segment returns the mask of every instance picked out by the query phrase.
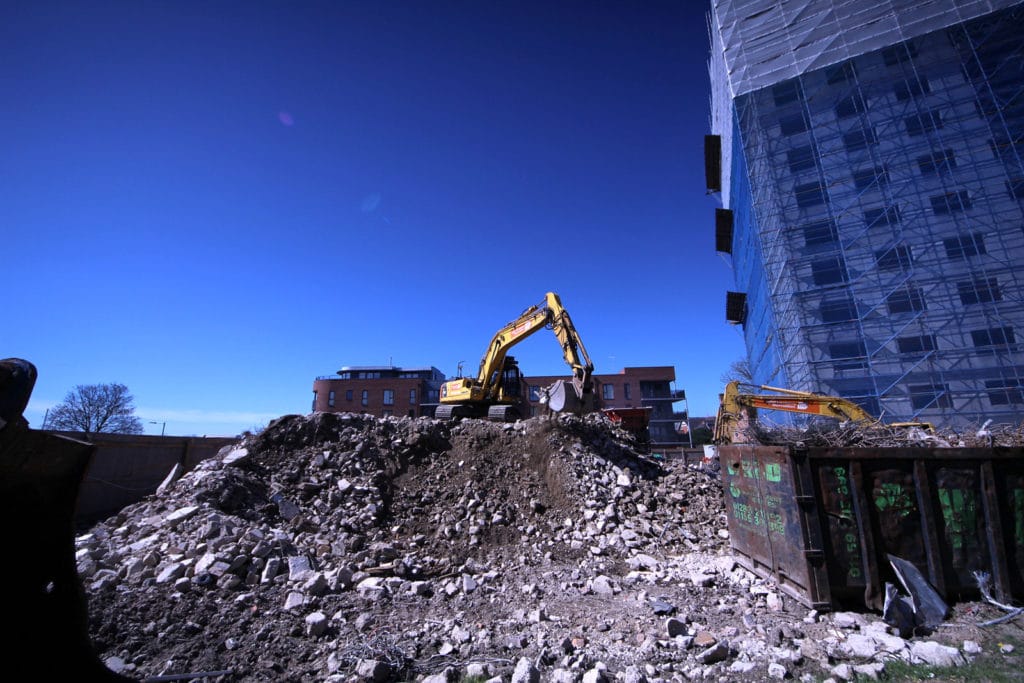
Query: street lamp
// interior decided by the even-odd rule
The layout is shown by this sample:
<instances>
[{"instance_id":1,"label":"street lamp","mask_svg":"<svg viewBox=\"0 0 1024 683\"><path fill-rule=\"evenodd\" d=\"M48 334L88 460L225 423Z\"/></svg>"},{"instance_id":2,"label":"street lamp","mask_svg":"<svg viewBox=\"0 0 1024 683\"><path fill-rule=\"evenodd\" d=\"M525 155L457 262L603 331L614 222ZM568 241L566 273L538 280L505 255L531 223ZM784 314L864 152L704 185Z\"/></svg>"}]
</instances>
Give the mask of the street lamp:
<instances>
[{"instance_id":1,"label":"street lamp","mask_svg":"<svg viewBox=\"0 0 1024 683\"><path fill-rule=\"evenodd\" d=\"M165 427L167 422L149 421L149 424L161 424L161 436L164 436Z\"/></svg>"}]
</instances>

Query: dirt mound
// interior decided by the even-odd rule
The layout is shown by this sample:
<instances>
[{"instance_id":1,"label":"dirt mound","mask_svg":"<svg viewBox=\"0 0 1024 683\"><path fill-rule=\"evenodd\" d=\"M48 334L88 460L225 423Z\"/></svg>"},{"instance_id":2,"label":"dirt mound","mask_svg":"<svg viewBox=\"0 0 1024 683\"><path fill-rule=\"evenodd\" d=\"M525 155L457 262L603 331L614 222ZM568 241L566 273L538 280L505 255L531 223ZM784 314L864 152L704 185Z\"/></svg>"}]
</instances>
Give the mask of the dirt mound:
<instances>
[{"instance_id":1,"label":"dirt mound","mask_svg":"<svg viewBox=\"0 0 1024 683\"><path fill-rule=\"evenodd\" d=\"M762 680L773 663L792 675L811 666L803 650L807 612L738 566L728 557L721 487L717 480L678 462L661 462L636 452L634 440L600 416L537 418L508 425L472 420L453 424L432 420L319 414L284 417L206 462L165 491L127 509L78 539L78 568L88 593L92 636L108 665L135 677L222 671L206 680L239 681L409 680L437 674L436 683L459 678L522 675L569 681L623 677L630 680L724 676L729 680ZM837 655L821 650L824 662Z\"/></svg>"}]
</instances>

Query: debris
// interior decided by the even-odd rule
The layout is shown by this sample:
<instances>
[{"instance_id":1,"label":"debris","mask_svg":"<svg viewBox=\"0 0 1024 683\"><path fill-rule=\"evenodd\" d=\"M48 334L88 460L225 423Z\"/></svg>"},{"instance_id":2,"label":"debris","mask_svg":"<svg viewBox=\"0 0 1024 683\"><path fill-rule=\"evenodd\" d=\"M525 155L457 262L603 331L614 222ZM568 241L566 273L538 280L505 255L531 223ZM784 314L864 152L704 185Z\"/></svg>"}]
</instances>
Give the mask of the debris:
<instances>
[{"instance_id":1,"label":"debris","mask_svg":"<svg viewBox=\"0 0 1024 683\"><path fill-rule=\"evenodd\" d=\"M721 481L682 460L656 460L636 451L634 440L599 416L536 418L508 426L475 419L458 422L316 413L284 417L222 453L246 450L244 458L207 460L160 494L129 507L78 537L75 556L86 586L92 635L102 658L122 657L140 678L190 670L235 671L233 680L452 681L464 676L510 681L518 665L521 680L650 681L693 678L768 680L785 670L790 678L826 672L824 663L847 655L827 638L835 632L831 621L784 600L776 586L758 579L729 555ZM874 648L870 663L907 650L906 642L885 633L867 632L870 616L855 626ZM169 515L194 507L171 525Z\"/></svg>"}]
</instances>

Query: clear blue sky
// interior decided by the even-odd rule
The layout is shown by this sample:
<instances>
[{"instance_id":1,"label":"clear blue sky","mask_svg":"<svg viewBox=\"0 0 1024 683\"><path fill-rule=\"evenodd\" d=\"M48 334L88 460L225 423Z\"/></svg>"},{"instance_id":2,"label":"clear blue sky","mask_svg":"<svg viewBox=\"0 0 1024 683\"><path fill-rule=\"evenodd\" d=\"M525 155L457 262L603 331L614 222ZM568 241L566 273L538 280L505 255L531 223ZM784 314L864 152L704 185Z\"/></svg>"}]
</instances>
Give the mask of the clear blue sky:
<instances>
[{"instance_id":1,"label":"clear blue sky","mask_svg":"<svg viewBox=\"0 0 1024 683\"><path fill-rule=\"evenodd\" d=\"M702 136L708 131L705 5L699 2L107 2L43 2L5 3L0 11L0 140L0 221L4 256L0 279L5 298L0 354L34 361L41 373L26 416L33 426L76 385L121 381L129 387L148 433L188 434L231 435L282 414L309 412L313 379L348 365L434 366L453 376L460 360L473 372L492 333L550 290L561 294L600 373L641 365L674 365L693 415L714 413L722 372L743 353L740 333L724 322L724 296L732 275L713 245L713 200L704 194ZM542 332L515 351L526 374L556 374L566 369L554 338Z\"/></svg>"}]
</instances>

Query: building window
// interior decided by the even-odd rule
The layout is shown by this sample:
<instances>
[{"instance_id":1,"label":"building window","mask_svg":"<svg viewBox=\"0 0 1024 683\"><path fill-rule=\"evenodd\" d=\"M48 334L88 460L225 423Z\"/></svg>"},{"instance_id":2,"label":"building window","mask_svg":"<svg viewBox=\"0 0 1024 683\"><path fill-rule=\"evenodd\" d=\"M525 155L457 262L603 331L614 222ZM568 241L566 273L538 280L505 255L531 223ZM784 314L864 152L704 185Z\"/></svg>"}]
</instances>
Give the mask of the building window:
<instances>
[{"instance_id":1,"label":"building window","mask_svg":"<svg viewBox=\"0 0 1024 683\"><path fill-rule=\"evenodd\" d=\"M389 417L393 415L393 409L382 409L382 416L385 417Z\"/></svg>"},{"instance_id":2,"label":"building window","mask_svg":"<svg viewBox=\"0 0 1024 683\"><path fill-rule=\"evenodd\" d=\"M933 351L937 348L936 335L932 334L917 336L901 337L897 339L897 345L899 353L904 354L922 354L928 352Z\"/></svg>"},{"instance_id":3,"label":"building window","mask_svg":"<svg viewBox=\"0 0 1024 683\"><path fill-rule=\"evenodd\" d=\"M829 356L834 360L847 360L854 359L860 362L852 363L844 363L843 368L848 369L858 367L866 367L866 351L864 342L862 341L844 342L840 342L829 344Z\"/></svg>"},{"instance_id":4,"label":"building window","mask_svg":"<svg viewBox=\"0 0 1024 683\"><path fill-rule=\"evenodd\" d=\"M958 282L957 288L962 304L967 305L982 303L988 303L1002 300L1001 292L996 278L972 278L971 280Z\"/></svg>"},{"instance_id":5,"label":"building window","mask_svg":"<svg viewBox=\"0 0 1024 683\"><path fill-rule=\"evenodd\" d=\"M864 189L876 183L881 187L887 185L889 179L885 168L881 167L873 167L875 168L854 172L853 177L855 187L859 190Z\"/></svg>"},{"instance_id":6,"label":"building window","mask_svg":"<svg viewBox=\"0 0 1024 683\"><path fill-rule=\"evenodd\" d=\"M624 383L623 388L624 400L631 400L631 390L630 383Z\"/></svg>"},{"instance_id":7,"label":"building window","mask_svg":"<svg viewBox=\"0 0 1024 683\"><path fill-rule=\"evenodd\" d=\"M1013 178L1007 181L1007 188L1011 197L1020 200L1024 200L1024 178L1019 177Z\"/></svg>"},{"instance_id":8,"label":"building window","mask_svg":"<svg viewBox=\"0 0 1024 683\"><path fill-rule=\"evenodd\" d=\"M939 129L943 127L942 117L939 111L935 110L930 110L917 115L911 116L904 119L907 132L909 136L914 137Z\"/></svg>"},{"instance_id":9,"label":"building window","mask_svg":"<svg viewBox=\"0 0 1024 683\"><path fill-rule=\"evenodd\" d=\"M857 114L865 111L865 104L863 99L859 92L856 92L851 95L839 101L834 109L838 119L848 118Z\"/></svg>"},{"instance_id":10,"label":"building window","mask_svg":"<svg viewBox=\"0 0 1024 683\"><path fill-rule=\"evenodd\" d=\"M529 385L529 400L537 403L540 399L540 386L536 385Z\"/></svg>"},{"instance_id":11,"label":"building window","mask_svg":"<svg viewBox=\"0 0 1024 683\"><path fill-rule=\"evenodd\" d=\"M875 252L876 265L879 270L899 270L903 271L908 270L912 262L912 253L911 249L908 245L900 243L895 245L888 249Z\"/></svg>"},{"instance_id":12,"label":"building window","mask_svg":"<svg viewBox=\"0 0 1024 683\"><path fill-rule=\"evenodd\" d=\"M394 405L394 390L390 389L383 389L383 405Z\"/></svg>"},{"instance_id":13,"label":"building window","mask_svg":"<svg viewBox=\"0 0 1024 683\"><path fill-rule=\"evenodd\" d=\"M802 228L805 244L808 247L820 246L832 244L838 241L837 229L834 221L830 220L823 220L805 224Z\"/></svg>"},{"instance_id":14,"label":"building window","mask_svg":"<svg viewBox=\"0 0 1024 683\"><path fill-rule=\"evenodd\" d=\"M415 405L417 401L417 389L410 389L409 394L409 403Z\"/></svg>"},{"instance_id":15,"label":"building window","mask_svg":"<svg viewBox=\"0 0 1024 683\"><path fill-rule=\"evenodd\" d=\"M889 206L887 207L871 209L864 212L865 221L868 227L886 226L895 225L899 223L901 219L900 211L898 206Z\"/></svg>"},{"instance_id":16,"label":"building window","mask_svg":"<svg viewBox=\"0 0 1024 683\"><path fill-rule=\"evenodd\" d=\"M877 137L873 128L867 128L854 130L843 135L845 150L850 153L866 149L868 145L873 145L878 143Z\"/></svg>"},{"instance_id":17,"label":"building window","mask_svg":"<svg viewBox=\"0 0 1024 683\"><path fill-rule=\"evenodd\" d=\"M933 212L937 215L946 215L965 211L973 206L969 195L966 190L960 190L958 191L930 197L930 201L933 208Z\"/></svg>"},{"instance_id":18,"label":"building window","mask_svg":"<svg viewBox=\"0 0 1024 683\"><path fill-rule=\"evenodd\" d=\"M914 76L904 81L898 81L894 87L895 94L898 101L906 101L914 97L918 97L931 92L927 79L922 76Z\"/></svg>"},{"instance_id":19,"label":"building window","mask_svg":"<svg viewBox=\"0 0 1024 683\"><path fill-rule=\"evenodd\" d=\"M316 402L317 400L318 392L314 389L313 394L312 410L315 411L317 410Z\"/></svg>"},{"instance_id":20,"label":"building window","mask_svg":"<svg viewBox=\"0 0 1024 683\"><path fill-rule=\"evenodd\" d=\"M951 260L963 259L972 256L982 255L987 253L985 248L984 237L982 233L971 233L944 240L944 244L947 256Z\"/></svg>"},{"instance_id":21,"label":"building window","mask_svg":"<svg viewBox=\"0 0 1024 683\"><path fill-rule=\"evenodd\" d=\"M787 161L791 172L796 173L800 171L813 169L815 166L816 153L813 145L808 145L792 149L787 151Z\"/></svg>"},{"instance_id":22,"label":"building window","mask_svg":"<svg viewBox=\"0 0 1024 683\"><path fill-rule=\"evenodd\" d=\"M925 304L921 290L917 287L912 285L907 285L900 288L888 296L886 300L888 310L890 314L894 314L921 311L925 310Z\"/></svg>"},{"instance_id":23,"label":"building window","mask_svg":"<svg viewBox=\"0 0 1024 683\"><path fill-rule=\"evenodd\" d=\"M798 114L784 117L780 117L779 122L782 135L790 136L809 130L809 122L803 111Z\"/></svg>"},{"instance_id":24,"label":"building window","mask_svg":"<svg viewBox=\"0 0 1024 683\"><path fill-rule=\"evenodd\" d=\"M353 398L353 390L349 389L350 390L346 390L346 401L352 402Z\"/></svg>"},{"instance_id":25,"label":"building window","mask_svg":"<svg viewBox=\"0 0 1024 683\"><path fill-rule=\"evenodd\" d=\"M833 85L855 80L856 74L853 62L848 61L825 69L826 80L829 85Z\"/></svg>"},{"instance_id":26,"label":"building window","mask_svg":"<svg viewBox=\"0 0 1024 683\"><path fill-rule=\"evenodd\" d=\"M336 391L333 390L329 391L328 402L328 407L334 407L335 405L335 392Z\"/></svg>"},{"instance_id":27,"label":"building window","mask_svg":"<svg viewBox=\"0 0 1024 683\"><path fill-rule=\"evenodd\" d=\"M1015 344L1015 335L1012 327L1006 326L1001 327L978 330L971 331L973 345L977 348L1004 346Z\"/></svg>"},{"instance_id":28,"label":"building window","mask_svg":"<svg viewBox=\"0 0 1024 683\"><path fill-rule=\"evenodd\" d=\"M795 187L794 192L798 207L805 208L823 204L827 201L825 190L820 182L799 185Z\"/></svg>"},{"instance_id":29,"label":"building window","mask_svg":"<svg viewBox=\"0 0 1024 683\"><path fill-rule=\"evenodd\" d=\"M857 319L858 314L855 302L849 298L844 299L830 300L823 300L820 305L820 312L823 322L828 323L846 322Z\"/></svg>"},{"instance_id":30,"label":"building window","mask_svg":"<svg viewBox=\"0 0 1024 683\"><path fill-rule=\"evenodd\" d=\"M362 390L361 395L361 406L368 406L369 400L369 394L368 390Z\"/></svg>"},{"instance_id":31,"label":"building window","mask_svg":"<svg viewBox=\"0 0 1024 683\"><path fill-rule=\"evenodd\" d=\"M844 262L842 258L837 256L812 262L811 265L813 281L815 285L825 285L843 282L847 281L847 274Z\"/></svg>"},{"instance_id":32,"label":"building window","mask_svg":"<svg viewBox=\"0 0 1024 683\"><path fill-rule=\"evenodd\" d=\"M614 385L608 383L602 384L602 395L605 400L614 400Z\"/></svg>"},{"instance_id":33,"label":"building window","mask_svg":"<svg viewBox=\"0 0 1024 683\"><path fill-rule=\"evenodd\" d=\"M987 392L991 406L1004 405L1015 405L1024 404L1024 388L1020 379L998 379L984 382Z\"/></svg>"},{"instance_id":34,"label":"building window","mask_svg":"<svg viewBox=\"0 0 1024 683\"><path fill-rule=\"evenodd\" d=\"M778 84L772 87L772 93L774 102L776 106L781 106L798 101L801 97L800 82L796 79L792 79Z\"/></svg>"},{"instance_id":35,"label":"building window","mask_svg":"<svg viewBox=\"0 0 1024 683\"><path fill-rule=\"evenodd\" d=\"M913 410L920 410L928 408L952 408L952 402L949 393L948 385L942 384L924 384L920 385L910 385L909 390L911 403Z\"/></svg>"},{"instance_id":36,"label":"building window","mask_svg":"<svg viewBox=\"0 0 1024 683\"><path fill-rule=\"evenodd\" d=\"M945 149L940 151L918 157L917 162L923 176L946 174L956 167L955 155L952 149Z\"/></svg>"},{"instance_id":37,"label":"building window","mask_svg":"<svg viewBox=\"0 0 1024 683\"><path fill-rule=\"evenodd\" d=\"M881 53L884 62L886 66L895 66L899 64L909 62L917 56L917 50L915 45L910 42L905 42L883 49Z\"/></svg>"}]
</instances>

